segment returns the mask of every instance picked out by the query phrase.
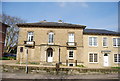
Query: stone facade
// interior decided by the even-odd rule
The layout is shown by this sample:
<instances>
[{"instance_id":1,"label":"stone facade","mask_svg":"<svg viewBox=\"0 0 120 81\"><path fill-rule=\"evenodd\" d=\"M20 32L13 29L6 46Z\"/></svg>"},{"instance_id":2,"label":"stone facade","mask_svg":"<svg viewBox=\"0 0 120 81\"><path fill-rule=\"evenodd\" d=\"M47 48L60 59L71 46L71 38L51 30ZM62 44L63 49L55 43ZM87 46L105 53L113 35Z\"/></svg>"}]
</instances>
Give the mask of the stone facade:
<instances>
[{"instance_id":1,"label":"stone facade","mask_svg":"<svg viewBox=\"0 0 120 81\"><path fill-rule=\"evenodd\" d=\"M102 35L96 34L98 35L85 34L83 33L84 31L85 26L80 25L76 25L72 24L67 26L68 25L61 23L57 23L60 25L56 26L56 23L53 24L49 26L49 22L48 25L42 23L42 25L38 24L18 24L19 29L20 27L19 36L17 52L17 58L18 62L23 63L27 62L26 61L26 57L28 60L28 62L36 62L42 64L48 63L52 63L53 65L57 63L62 63L63 65L72 66L83 65L86 67L92 68L96 68L105 67L103 64L104 62L104 53L106 53L106 50L109 50L109 52L107 52L109 60L109 64L107 67L114 67L118 66L118 63L114 63L114 54L118 54L118 47L113 47L112 40L113 37L119 37L116 35ZM97 37L97 41L98 45L96 47L92 46L94 47L89 46L89 41L88 39L90 36ZM93 63L90 63L89 60L89 53L93 52L91 53L97 53L97 62ZM29 44L31 43L27 43L28 37L28 32L33 32L33 40L30 42L33 42L31 46L25 44ZM68 45L68 43L70 43L68 39L69 39L69 33L73 33L74 35L74 45ZM107 47L103 47L102 44L102 39L103 37L107 37L108 39L108 45ZM49 33L53 31L54 35L53 43L51 44L48 42L49 38ZM73 53L72 58L70 58L70 51L71 49ZM48 56L51 55L52 52L52 56ZM53 58L48 58L51 57ZM94 56L93 59L95 58Z\"/></svg>"},{"instance_id":2,"label":"stone facade","mask_svg":"<svg viewBox=\"0 0 120 81\"><path fill-rule=\"evenodd\" d=\"M118 63L115 63L114 60L114 54L120 54L119 49L118 51L118 47L114 47L113 44L113 38L118 38L119 36L104 35L84 35L83 37L85 41L84 41L83 45L84 43L84 58L83 56L84 60L83 58L85 66L88 66L94 68L94 67L99 68L100 67L104 67L104 54L107 53L108 53L108 57L109 65L107 66L111 67L115 67L118 66ZM89 53L93 52L91 53L97 53L98 55L98 63L89 63L89 58L88 60L89 56L88 57ZM97 37L98 39L97 38L98 44L96 47L89 46L88 42L89 44L88 40L89 42L88 38L92 36L93 37ZM105 47L102 45L103 41L103 37L107 37L108 41L108 45Z\"/></svg>"}]
</instances>

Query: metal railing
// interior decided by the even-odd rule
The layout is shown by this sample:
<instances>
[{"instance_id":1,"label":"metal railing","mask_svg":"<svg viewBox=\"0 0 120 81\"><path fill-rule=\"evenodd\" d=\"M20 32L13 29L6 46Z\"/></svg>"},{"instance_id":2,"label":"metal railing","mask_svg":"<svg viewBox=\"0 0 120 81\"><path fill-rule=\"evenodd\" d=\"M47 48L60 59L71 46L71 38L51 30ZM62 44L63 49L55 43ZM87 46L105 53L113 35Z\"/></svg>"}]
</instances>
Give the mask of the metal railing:
<instances>
[{"instance_id":1,"label":"metal railing","mask_svg":"<svg viewBox=\"0 0 120 81\"><path fill-rule=\"evenodd\" d=\"M35 41L24 41L24 45L27 46L34 46L35 45Z\"/></svg>"}]
</instances>

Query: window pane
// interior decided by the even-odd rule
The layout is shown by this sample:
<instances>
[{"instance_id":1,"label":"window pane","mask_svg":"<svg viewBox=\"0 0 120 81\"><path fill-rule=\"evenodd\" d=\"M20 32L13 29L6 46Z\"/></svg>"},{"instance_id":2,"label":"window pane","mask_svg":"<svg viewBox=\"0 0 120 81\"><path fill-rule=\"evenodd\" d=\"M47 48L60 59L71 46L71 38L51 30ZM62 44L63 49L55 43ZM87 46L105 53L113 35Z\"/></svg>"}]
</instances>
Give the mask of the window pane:
<instances>
[{"instance_id":1,"label":"window pane","mask_svg":"<svg viewBox=\"0 0 120 81\"><path fill-rule=\"evenodd\" d=\"M118 61L120 64L120 54L118 54Z\"/></svg>"},{"instance_id":2,"label":"window pane","mask_svg":"<svg viewBox=\"0 0 120 81\"><path fill-rule=\"evenodd\" d=\"M73 51L69 51L69 57L73 57Z\"/></svg>"},{"instance_id":3,"label":"window pane","mask_svg":"<svg viewBox=\"0 0 120 81\"><path fill-rule=\"evenodd\" d=\"M89 45L92 46L92 37L89 37Z\"/></svg>"},{"instance_id":4,"label":"window pane","mask_svg":"<svg viewBox=\"0 0 120 81\"><path fill-rule=\"evenodd\" d=\"M31 36L31 41L33 41L33 36Z\"/></svg>"},{"instance_id":5,"label":"window pane","mask_svg":"<svg viewBox=\"0 0 120 81\"><path fill-rule=\"evenodd\" d=\"M30 41L33 41L33 32L28 32L28 39L26 40Z\"/></svg>"},{"instance_id":6,"label":"window pane","mask_svg":"<svg viewBox=\"0 0 120 81\"><path fill-rule=\"evenodd\" d=\"M69 33L69 38L68 42L74 42L74 33Z\"/></svg>"},{"instance_id":7,"label":"window pane","mask_svg":"<svg viewBox=\"0 0 120 81\"><path fill-rule=\"evenodd\" d=\"M97 62L97 54L94 54L94 62Z\"/></svg>"},{"instance_id":8,"label":"window pane","mask_svg":"<svg viewBox=\"0 0 120 81\"><path fill-rule=\"evenodd\" d=\"M97 46L97 37L89 37L89 45L92 46Z\"/></svg>"},{"instance_id":9,"label":"window pane","mask_svg":"<svg viewBox=\"0 0 120 81\"><path fill-rule=\"evenodd\" d=\"M51 39L52 44L53 42L53 35L54 37L53 33L51 36L52 36Z\"/></svg>"},{"instance_id":10,"label":"window pane","mask_svg":"<svg viewBox=\"0 0 120 81\"><path fill-rule=\"evenodd\" d=\"M93 62L93 54L89 54L89 62Z\"/></svg>"},{"instance_id":11,"label":"window pane","mask_svg":"<svg viewBox=\"0 0 120 81\"><path fill-rule=\"evenodd\" d=\"M103 46L107 46L107 38L103 38Z\"/></svg>"},{"instance_id":12,"label":"window pane","mask_svg":"<svg viewBox=\"0 0 120 81\"><path fill-rule=\"evenodd\" d=\"M73 64L69 64L69 66L73 66Z\"/></svg>"},{"instance_id":13,"label":"window pane","mask_svg":"<svg viewBox=\"0 0 120 81\"><path fill-rule=\"evenodd\" d=\"M97 37L93 37L93 45L96 46L97 46Z\"/></svg>"},{"instance_id":14,"label":"window pane","mask_svg":"<svg viewBox=\"0 0 120 81\"><path fill-rule=\"evenodd\" d=\"M51 43L53 43L54 37L54 33L52 32L49 33L49 38L48 42Z\"/></svg>"},{"instance_id":15,"label":"window pane","mask_svg":"<svg viewBox=\"0 0 120 81\"><path fill-rule=\"evenodd\" d=\"M114 62L117 62L117 54L114 54Z\"/></svg>"},{"instance_id":16,"label":"window pane","mask_svg":"<svg viewBox=\"0 0 120 81\"><path fill-rule=\"evenodd\" d=\"M113 38L113 46L117 46L116 43L116 38Z\"/></svg>"},{"instance_id":17,"label":"window pane","mask_svg":"<svg viewBox=\"0 0 120 81\"><path fill-rule=\"evenodd\" d=\"M120 38L118 38L118 46L120 46Z\"/></svg>"}]
</instances>

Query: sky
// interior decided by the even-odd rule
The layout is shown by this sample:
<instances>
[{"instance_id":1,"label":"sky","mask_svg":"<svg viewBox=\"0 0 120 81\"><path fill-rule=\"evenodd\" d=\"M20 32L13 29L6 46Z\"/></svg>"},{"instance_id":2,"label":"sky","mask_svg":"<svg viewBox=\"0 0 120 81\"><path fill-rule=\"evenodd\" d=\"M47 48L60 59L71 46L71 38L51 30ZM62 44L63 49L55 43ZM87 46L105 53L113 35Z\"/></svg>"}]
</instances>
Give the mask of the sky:
<instances>
[{"instance_id":1,"label":"sky","mask_svg":"<svg viewBox=\"0 0 120 81\"><path fill-rule=\"evenodd\" d=\"M58 20L62 20L63 22L68 23L84 25L88 26L85 28L94 29L104 29L116 31L118 30L118 2L2 2L2 12L11 16L15 16L27 21L27 23L31 23L38 22L43 20L47 20L49 22L58 22Z\"/></svg>"}]
</instances>

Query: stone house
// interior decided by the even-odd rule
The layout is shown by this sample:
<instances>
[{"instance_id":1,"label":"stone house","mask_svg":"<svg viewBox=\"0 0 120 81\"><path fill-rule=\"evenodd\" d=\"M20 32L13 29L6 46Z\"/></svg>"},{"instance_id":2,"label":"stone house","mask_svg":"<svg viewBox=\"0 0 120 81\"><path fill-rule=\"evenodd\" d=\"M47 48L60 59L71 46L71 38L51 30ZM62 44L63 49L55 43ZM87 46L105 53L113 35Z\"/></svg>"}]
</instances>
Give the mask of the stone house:
<instances>
[{"instance_id":1,"label":"stone house","mask_svg":"<svg viewBox=\"0 0 120 81\"><path fill-rule=\"evenodd\" d=\"M17 61L21 63L25 63L27 58L28 60L28 62L36 62L42 64L51 64L55 65L56 63L60 63L67 66L71 66L84 65L85 67L92 68L111 67L116 67L120 61L120 51L118 54L118 48L120 45L120 43L118 42L120 39L120 37L118 33L117 32L99 29L86 29L85 30L86 26L82 25L66 23L62 22L54 22L40 21L42 22L34 23L30 23L18 24L16 25L20 28L18 41L17 56Z\"/></svg>"}]
</instances>

